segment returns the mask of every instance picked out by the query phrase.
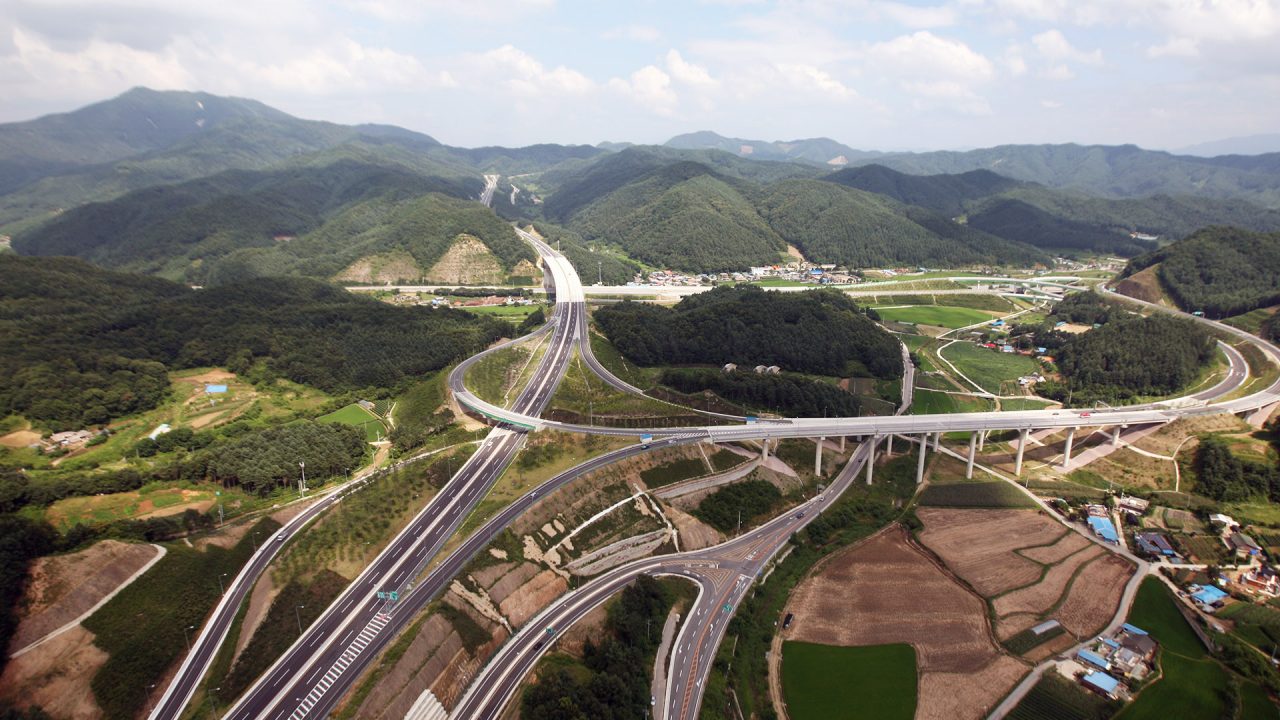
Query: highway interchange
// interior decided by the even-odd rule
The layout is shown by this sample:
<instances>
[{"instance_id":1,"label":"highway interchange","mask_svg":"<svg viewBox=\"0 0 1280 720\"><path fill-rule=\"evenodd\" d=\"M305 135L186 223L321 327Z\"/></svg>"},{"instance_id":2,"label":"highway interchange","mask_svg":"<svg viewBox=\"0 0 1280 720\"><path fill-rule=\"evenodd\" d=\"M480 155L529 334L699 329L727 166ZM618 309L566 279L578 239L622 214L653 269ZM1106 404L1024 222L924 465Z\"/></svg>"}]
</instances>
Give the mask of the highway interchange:
<instances>
[{"instance_id":1,"label":"highway interchange","mask_svg":"<svg viewBox=\"0 0 1280 720\"><path fill-rule=\"evenodd\" d=\"M449 377L450 388L462 404L501 423L441 491L227 713L226 718L324 718L379 653L501 530L546 494L588 472L647 450L638 444L596 457L547 481L492 517L414 587L413 583L501 475L522 446L526 431L543 428L623 436L655 435L654 446L713 440L718 442L767 438L856 436L869 439L856 449L832 486L800 508L718 547L636 561L610 571L557 600L506 644L473 683L451 716L457 718L496 718L543 651L578 618L642 573L681 575L697 583L701 591L673 647L666 695L659 709L663 718L696 718L706 677L730 616L756 576L790 536L835 501L874 454L877 440L889 434L924 435L946 432L1164 423L1182 415L1256 410L1280 401L1278 386L1210 406L1207 401L1228 394L1249 378L1242 358L1230 356L1230 376L1190 405L1169 404L1083 413L1074 410L973 413L945 415L788 420L747 424L635 429L548 422L539 417L556 390L575 348L591 369L618 391L640 392L607 371L590 352L583 288L568 260L533 236L520 230L520 235L538 249L557 298L551 321L535 334L551 333L550 346L528 384L509 409L479 399L462 385L465 373L482 355L465 360ZM193 694L247 593L284 543L273 539L259 550L233 582L151 717L177 719ZM283 537L288 538L355 487L335 491L286 526ZM1273 363L1280 359L1275 347L1239 330L1214 323L1215 329L1256 344ZM398 603L377 600L375 591L399 591Z\"/></svg>"}]
</instances>

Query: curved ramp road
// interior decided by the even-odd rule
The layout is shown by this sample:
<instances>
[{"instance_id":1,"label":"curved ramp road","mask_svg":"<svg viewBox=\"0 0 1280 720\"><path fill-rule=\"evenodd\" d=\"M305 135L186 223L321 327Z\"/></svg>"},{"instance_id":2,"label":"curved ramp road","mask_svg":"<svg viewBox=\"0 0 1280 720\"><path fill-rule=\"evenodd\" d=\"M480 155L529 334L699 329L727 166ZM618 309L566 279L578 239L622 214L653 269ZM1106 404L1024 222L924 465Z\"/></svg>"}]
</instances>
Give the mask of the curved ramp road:
<instances>
[{"instance_id":1,"label":"curved ramp road","mask_svg":"<svg viewBox=\"0 0 1280 720\"><path fill-rule=\"evenodd\" d=\"M539 251L557 295L554 313L546 326L527 338L551 332L550 349L510 409L481 400L461 384L466 369L497 347L461 363L448 380L460 403L507 426L493 430L473 456L428 505L227 713L233 719L324 717L379 652L504 527L546 493L589 471L646 449L637 445L594 458L544 483L496 515L416 586L412 584L496 481L523 444L525 430L547 427L565 431L630 436L655 434L657 446L708 440L722 441L788 437L857 436L871 438L857 449L829 490L799 508L725 544L699 551L637 561L609 572L554 603L503 647L451 715L456 718L495 718L547 644L574 621L641 573L677 574L696 580L702 591L673 648L664 707L668 718L696 718L702 687L732 611L759 572L791 535L830 505L870 459L880 435L1164 423L1181 416L1253 410L1280 401L1280 382L1258 393L1212 405L1204 404L1235 391L1248 377L1247 363L1233 349L1226 352L1232 370L1224 381L1198 395L1194 407L1152 406L1086 412L1066 410L828 419L802 418L745 425L632 429L548 422L539 417L554 393L576 346L593 371L619 391L640 392L607 371L591 354L582 287L569 261L533 236L518 232ZM282 543L274 541L261 549L232 584L151 718L177 718L203 675L242 600ZM339 490L286 526L287 538L350 490ZM1241 331L1199 318L1192 318L1259 346L1274 363L1280 357L1274 347ZM377 591L398 591L399 602L377 600ZM1045 278L1031 283L1054 286L1060 278Z\"/></svg>"}]
</instances>

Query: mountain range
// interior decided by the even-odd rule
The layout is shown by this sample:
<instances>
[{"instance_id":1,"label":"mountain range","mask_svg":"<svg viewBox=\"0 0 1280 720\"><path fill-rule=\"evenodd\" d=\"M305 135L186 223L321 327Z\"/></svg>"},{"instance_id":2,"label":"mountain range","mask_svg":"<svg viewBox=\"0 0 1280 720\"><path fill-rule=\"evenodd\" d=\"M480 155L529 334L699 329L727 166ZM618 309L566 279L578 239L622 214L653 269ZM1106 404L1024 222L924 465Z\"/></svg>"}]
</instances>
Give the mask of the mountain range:
<instances>
[{"instance_id":1,"label":"mountain range","mask_svg":"<svg viewBox=\"0 0 1280 720\"><path fill-rule=\"evenodd\" d=\"M345 125L298 119L253 100L139 89L78 111L0 126L0 233L12 236L12 249L28 255L74 255L106 267L147 273L196 284L220 284L260 276L296 275L351 282L432 281L447 283L537 280L533 254L512 233L507 221L529 221L555 240L585 275L620 283L645 265L693 271L734 270L796 256L854 267L896 266L1033 265L1058 254L1140 254L1156 248L1134 232L1174 241L1208 225L1229 224L1263 232L1280 228L1280 155L1194 157L1123 147L1060 145L1006 146L966 152L884 153L856 150L826 138L764 143L702 132L679 136L663 146L561 146L455 148L423 134L387 125ZM489 210L478 204L486 174L501 176Z\"/></svg>"}]
</instances>

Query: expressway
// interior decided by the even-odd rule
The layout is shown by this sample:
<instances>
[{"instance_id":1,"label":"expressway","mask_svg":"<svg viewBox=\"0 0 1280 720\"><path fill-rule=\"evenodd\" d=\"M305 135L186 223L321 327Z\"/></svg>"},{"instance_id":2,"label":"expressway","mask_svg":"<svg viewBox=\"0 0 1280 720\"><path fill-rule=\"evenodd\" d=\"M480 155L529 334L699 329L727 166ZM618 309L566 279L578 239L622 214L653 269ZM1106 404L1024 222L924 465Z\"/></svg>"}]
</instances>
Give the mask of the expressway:
<instances>
[{"instance_id":1,"label":"expressway","mask_svg":"<svg viewBox=\"0 0 1280 720\"><path fill-rule=\"evenodd\" d=\"M832 484L821 494L752 531L720 545L701 550L642 559L614 569L554 601L503 646L474 680L451 714L451 718L497 718L541 656L570 626L642 574L676 575L697 583L700 591L672 647L667 696L662 700L665 718L697 718L702 689L734 609L750 589L754 581L790 537L831 506L858 475L872 453L874 442L867 442L857 448Z\"/></svg>"},{"instance_id":2,"label":"expressway","mask_svg":"<svg viewBox=\"0 0 1280 720\"><path fill-rule=\"evenodd\" d=\"M324 717L362 670L409 619L433 597L430 587L412 587L412 582L432 560L501 475L524 443L524 432L497 427L439 493L268 670L230 709L225 717L236 719ZM512 406L515 413L538 415L553 396L576 344L584 310L583 303L562 302L557 305L550 322L551 344L534 375ZM379 600L375 595L380 591L397 591L398 601ZM451 382L466 372L469 362L454 370Z\"/></svg>"},{"instance_id":3,"label":"expressway","mask_svg":"<svg viewBox=\"0 0 1280 720\"><path fill-rule=\"evenodd\" d=\"M661 436L652 445L785 437L862 436L873 438L857 450L830 490L807 504L815 514L836 498L874 451L875 439L886 434L920 434L952 431L1162 423L1181 415L1254 409L1280 400L1276 387L1217 405L1188 408L1154 407L1093 411L1034 411L864 418L800 419L744 425L638 429L610 428L548 422L539 417L556 388L575 347L596 373L617 390L640 393L599 364L590 350L583 290L570 263L534 236L519 233L537 248L558 297L551 321L537 333L552 332L551 346L531 381L510 409L484 402L462 386L462 374L484 354L466 360L450 375L450 386L461 403L512 428L497 428L442 491L228 712L233 719L324 717L370 662L502 528L552 490L593 469L646 450L637 445L595 458L544 483L492 518L415 587L411 584L465 519L523 445L523 430L547 427L572 432ZM638 561L597 578L571 597L604 597L641 572L667 572L694 578L705 591L673 650L668 716L684 717L700 703L700 687L731 612L726 611L748 590L757 571L806 519L798 514L781 517L729 543L695 553ZM226 631L220 616L233 614L278 547L255 556L224 599L152 717L177 718ZM512 675L511 684L521 681L521 635L517 635L485 670ZM487 692L488 683L476 682L462 702L491 706L501 692ZM1231 377L1213 389L1228 393L1248 375L1233 359ZM1219 327L1259 344L1269 358L1277 358L1273 347L1233 328ZM399 590L398 603L379 602L373 595L376 590ZM303 515L308 520L341 499L335 494ZM554 618L558 608L571 608L568 595L543 612ZM530 641L528 667L536 660L543 643ZM547 624L558 632L572 624L572 618ZM453 717L494 717L489 714L464 714L462 703ZM685 637L687 628L700 627L695 644ZM300 518L285 529L290 536L307 521ZM701 617L709 609L721 608L724 623L719 616ZM487 691L482 698L473 697L478 688ZM539 620L525 626L541 630Z\"/></svg>"}]
</instances>

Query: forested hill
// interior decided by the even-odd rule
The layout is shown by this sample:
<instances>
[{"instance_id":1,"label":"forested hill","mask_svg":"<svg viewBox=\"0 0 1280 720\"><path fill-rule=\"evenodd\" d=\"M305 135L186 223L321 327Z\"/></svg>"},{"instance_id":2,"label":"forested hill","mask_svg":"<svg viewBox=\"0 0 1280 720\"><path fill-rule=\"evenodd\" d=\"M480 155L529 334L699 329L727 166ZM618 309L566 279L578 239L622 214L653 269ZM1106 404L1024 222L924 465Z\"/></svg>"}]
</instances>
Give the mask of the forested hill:
<instances>
[{"instance_id":1,"label":"forested hill","mask_svg":"<svg viewBox=\"0 0 1280 720\"><path fill-rule=\"evenodd\" d=\"M197 292L163 280L102 270L71 258L30 258L0 254L0 414L21 414L43 426L60 429L103 423L113 418L154 407L168 391L167 369L218 365L263 377L280 376L335 392L396 387L477 351L504 333L504 324L460 311L396 308L313 280L275 278Z\"/></svg>"},{"instance_id":2,"label":"forested hill","mask_svg":"<svg viewBox=\"0 0 1280 720\"><path fill-rule=\"evenodd\" d=\"M1054 188L1072 189L1099 196L1132 198L1160 195L1245 199L1265 207L1280 208L1280 153L1250 157L1228 156L1209 158L1173 155L1166 152L1147 150L1132 145L1110 146L1054 145L1007 145L961 152L946 151L884 155L869 161L906 173L922 175L990 170L1014 179L1034 182Z\"/></svg>"},{"instance_id":3,"label":"forested hill","mask_svg":"<svg viewBox=\"0 0 1280 720\"><path fill-rule=\"evenodd\" d=\"M253 100L218 97L207 93L161 92L136 87L114 99L96 103L73 112L50 115L24 122L0 124L0 194L28 182L83 166L110 162L138 154L157 151L172 146L190 136L247 120L279 121L289 116Z\"/></svg>"},{"instance_id":4,"label":"forested hill","mask_svg":"<svg viewBox=\"0 0 1280 720\"><path fill-rule=\"evenodd\" d=\"M497 270L510 274L518 263L535 259L532 250L518 239L511 228L478 203L465 198L479 192L481 182L474 178L423 175L402 167L341 159L330 164L269 171L232 171L176 185L146 188L108 202L83 205L13 240L14 249L26 255L75 255L105 267L151 273L198 284L234 282L257 276L299 275L330 279L362 258L381 257L385 265L395 264L398 277L384 278L419 281L462 234L478 239L496 259ZM370 273L368 280L385 279Z\"/></svg>"},{"instance_id":5,"label":"forested hill","mask_svg":"<svg viewBox=\"0 0 1280 720\"><path fill-rule=\"evenodd\" d=\"M919 206L951 215L962 214L970 202L1010 190L1024 184L988 170L975 170L959 174L911 175L893 170L882 165L872 164L864 166L844 169L822 178L827 181L870 192L891 197L902 203Z\"/></svg>"},{"instance_id":6,"label":"forested hill","mask_svg":"<svg viewBox=\"0 0 1280 720\"><path fill-rule=\"evenodd\" d=\"M1225 317L1280 303L1280 232L1260 233L1233 227L1209 227L1173 244L1131 260L1121 277L1128 277L1152 266L1164 290L1177 305L1186 311L1201 311L1211 317Z\"/></svg>"},{"instance_id":7,"label":"forested hill","mask_svg":"<svg viewBox=\"0 0 1280 720\"><path fill-rule=\"evenodd\" d=\"M640 365L721 364L734 363L748 369L758 365L778 365L783 371L841 376L868 376L889 379L901 376L902 360L898 341L874 323L847 295L832 291L782 293L766 291L753 286L722 287L687 297L672 308L627 301L599 309L594 317L607 337L625 356Z\"/></svg>"}]
</instances>

